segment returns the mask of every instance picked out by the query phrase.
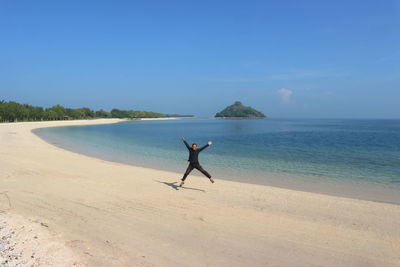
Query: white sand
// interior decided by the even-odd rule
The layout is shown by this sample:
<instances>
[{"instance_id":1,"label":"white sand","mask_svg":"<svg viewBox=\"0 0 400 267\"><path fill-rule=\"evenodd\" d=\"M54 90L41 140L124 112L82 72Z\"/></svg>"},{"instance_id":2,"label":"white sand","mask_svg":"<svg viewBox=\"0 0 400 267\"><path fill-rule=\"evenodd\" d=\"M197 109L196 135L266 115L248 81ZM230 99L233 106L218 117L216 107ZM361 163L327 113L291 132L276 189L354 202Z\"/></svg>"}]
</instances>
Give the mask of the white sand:
<instances>
[{"instance_id":1,"label":"white sand","mask_svg":"<svg viewBox=\"0 0 400 267\"><path fill-rule=\"evenodd\" d=\"M63 240L58 238L56 233L52 233L47 224L36 220L30 220L18 215L9 213L0 213L0 266L84 266L76 254L64 244Z\"/></svg>"},{"instance_id":2,"label":"white sand","mask_svg":"<svg viewBox=\"0 0 400 267\"><path fill-rule=\"evenodd\" d=\"M181 177L181 174L126 165L89 157L60 149L45 142L30 131L36 127L118 122L118 120L97 120L93 121L71 121L28 123L0 124L0 191L7 194L0 194L0 220L15 229L22 225L33 230L38 237L37 242L23 249L28 254L40 249L42 266L69 266L73 264L95 266L332 266L400 266L400 206L284 189L218 180L212 185L206 178L191 176L186 183L187 188L176 190L174 187ZM26 233L17 231L21 238L29 239Z\"/></svg>"}]
</instances>

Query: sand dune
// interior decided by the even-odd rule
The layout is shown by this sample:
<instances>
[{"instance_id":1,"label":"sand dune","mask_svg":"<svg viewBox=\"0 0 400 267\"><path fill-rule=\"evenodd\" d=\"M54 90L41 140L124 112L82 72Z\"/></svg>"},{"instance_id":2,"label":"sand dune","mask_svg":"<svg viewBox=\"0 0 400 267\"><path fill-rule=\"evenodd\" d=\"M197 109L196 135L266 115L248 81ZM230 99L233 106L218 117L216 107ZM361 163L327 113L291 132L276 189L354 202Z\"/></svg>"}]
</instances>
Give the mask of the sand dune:
<instances>
[{"instance_id":1,"label":"sand dune","mask_svg":"<svg viewBox=\"0 0 400 267\"><path fill-rule=\"evenodd\" d=\"M72 265L105 266L334 266L400 266L400 206L390 204L337 197L278 188L218 180L213 185L205 178L189 177L185 187L179 190L176 186L181 174L126 165L102 160L66 151L45 142L31 132L33 128L70 125L119 122L115 119L105 120L43 122L0 124L0 193L0 216L1 220L18 232L16 224L39 231L38 235L46 237L27 247L24 251L43 249L41 265L68 266ZM13 218L19 218L18 223Z\"/></svg>"}]
</instances>

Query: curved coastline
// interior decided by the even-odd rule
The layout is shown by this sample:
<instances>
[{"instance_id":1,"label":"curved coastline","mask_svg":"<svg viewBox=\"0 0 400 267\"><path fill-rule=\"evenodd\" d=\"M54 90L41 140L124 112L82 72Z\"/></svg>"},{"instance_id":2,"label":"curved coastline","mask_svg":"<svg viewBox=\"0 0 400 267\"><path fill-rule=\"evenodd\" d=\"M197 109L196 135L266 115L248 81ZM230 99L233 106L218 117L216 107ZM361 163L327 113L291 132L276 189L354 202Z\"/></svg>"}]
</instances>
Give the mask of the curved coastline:
<instances>
[{"instance_id":1,"label":"curved coastline","mask_svg":"<svg viewBox=\"0 0 400 267\"><path fill-rule=\"evenodd\" d=\"M298 174L296 175L290 174L264 173L248 172L247 178L230 173L217 172L216 179L223 179L229 181L266 186L278 187L281 188L328 195L380 202L400 205L400 196L398 188L393 188L380 184L374 184L370 182L325 179L315 180L315 177L310 177ZM36 131L44 127L32 129L33 133L48 143L59 148L72 152L99 159L122 164L126 164L132 166L171 172L179 172L176 168L166 167L156 164L156 162L146 163L142 161L138 162L134 162L119 158L109 157L103 153L89 152L84 151L84 149L80 150L75 147L63 146L63 144L53 142ZM99 124L109 124L130 121L130 120L109 121L105 120L86 124L76 125L62 125L65 126L81 126ZM181 118L152 118L148 119L140 119L145 121L164 120L173 120ZM193 176L201 176L201 174L194 173ZM179 178L181 174L177 173L175 176ZM53 127L61 127L59 126L50 126Z\"/></svg>"},{"instance_id":2,"label":"curved coastline","mask_svg":"<svg viewBox=\"0 0 400 267\"><path fill-rule=\"evenodd\" d=\"M349 265L371 265L399 266L400 235L396 222L400 221L400 206L370 201L359 200L258 185L219 180L213 186L202 179L192 179L185 189L176 188L176 173L132 166L103 160L67 151L46 142L31 132L33 128L101 123L110 123L109 119L100 121L79 121L7 124L0 125L1 162L0 187L7 192L12 204L12 209L6 212L45 223L53 238L63 244L79 258L79 262L90 266L109 265L137 265L176 266L189 261L195 266L229 266L302 265L318 264L326 266Z\"/></svg>"}]
</instances>

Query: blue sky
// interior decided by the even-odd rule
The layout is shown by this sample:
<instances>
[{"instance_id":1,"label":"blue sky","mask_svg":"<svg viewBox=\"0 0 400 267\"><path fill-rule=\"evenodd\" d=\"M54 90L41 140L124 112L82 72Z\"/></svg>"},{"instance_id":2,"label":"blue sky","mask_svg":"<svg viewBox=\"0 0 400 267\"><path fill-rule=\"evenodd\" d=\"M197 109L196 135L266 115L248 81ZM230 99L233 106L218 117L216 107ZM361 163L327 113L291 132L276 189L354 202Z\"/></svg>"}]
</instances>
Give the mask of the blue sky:
<instances>
[{"instance_id":1,"label":"blue sky","mask_svg":"<svg viewBox=\"0 0 400 267\"><path fill-rule=\"evenodd\" d=\"M72 107L86 106L95 109L109 109L113 108L150 110L168 113L189 113L201 116L209 116L237 100L261 110L270 117L339 117L400 118L400 0L346 1L142 1L62 1L0 0L0 98L47 107L56 104Z\"/></svg>"}]
</instances>

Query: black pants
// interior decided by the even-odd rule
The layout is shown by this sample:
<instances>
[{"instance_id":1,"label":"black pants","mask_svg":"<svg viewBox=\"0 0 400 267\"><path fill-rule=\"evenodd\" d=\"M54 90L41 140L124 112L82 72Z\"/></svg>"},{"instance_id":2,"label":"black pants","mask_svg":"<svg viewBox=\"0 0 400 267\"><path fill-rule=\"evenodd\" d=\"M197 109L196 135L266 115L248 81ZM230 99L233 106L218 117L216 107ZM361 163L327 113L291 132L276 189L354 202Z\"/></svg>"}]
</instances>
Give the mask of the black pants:
<instances>
[{"instance_id":1,"label":"black pants","mask_svg":"<svg viewBox=\"0 0 400 267\"><path fill-rule=\"evenodd\" d=\"M186 181L185 180L192 170L195 169L199 170L202 173L209 178L211 178L211 175L205 170L202 167L199 163L189 163L189 164L184 175L182 179L182 181Z\"/></svg>"}]
</instances>

